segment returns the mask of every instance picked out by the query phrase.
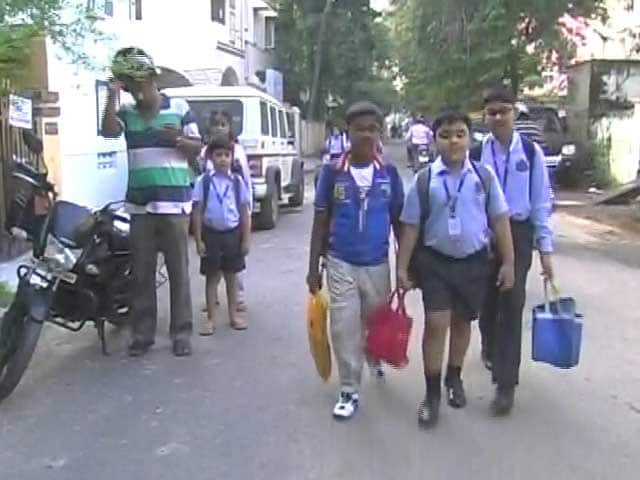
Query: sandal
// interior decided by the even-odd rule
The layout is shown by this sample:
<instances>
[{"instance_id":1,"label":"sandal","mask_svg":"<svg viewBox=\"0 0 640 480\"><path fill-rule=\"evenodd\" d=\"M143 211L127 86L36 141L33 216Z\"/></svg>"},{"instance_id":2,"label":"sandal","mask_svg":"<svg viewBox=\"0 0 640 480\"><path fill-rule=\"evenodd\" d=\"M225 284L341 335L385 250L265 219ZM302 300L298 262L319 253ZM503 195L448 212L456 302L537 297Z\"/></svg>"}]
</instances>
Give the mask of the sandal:
<instances>
[{"instance_id":1,"label":"sandal","mask_svg":"<svg viewBox=\"0 0 640 480\"><path fill-rule=\"evenodd\" d=\"M230 323L231 328L238 331L243 331L248 329L248 324L242 319L235 319L237 320L232 320Z\"/></svg>"},{"instance_id":2,"label":"sandal","mask_svg":"<svg viewBox=\"0 0 640 480\"><path fill-rule=\"evenodd\" d=\"M213 321L209 319L203 319L200 325L199 334L201 336L210 336L214 334L215 332L215 325Z\"/></svg>"}]
</instances>

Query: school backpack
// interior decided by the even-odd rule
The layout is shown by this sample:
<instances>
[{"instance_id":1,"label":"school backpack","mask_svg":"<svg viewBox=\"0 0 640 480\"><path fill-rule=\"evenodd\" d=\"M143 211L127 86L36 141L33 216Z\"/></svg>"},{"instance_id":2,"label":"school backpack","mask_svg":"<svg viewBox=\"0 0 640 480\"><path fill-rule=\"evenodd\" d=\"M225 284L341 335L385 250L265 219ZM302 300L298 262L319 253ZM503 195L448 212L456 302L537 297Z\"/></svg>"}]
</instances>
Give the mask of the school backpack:
<instances>
[{"instance_id":1,"label":"school backpack","mask_svg":"<svg viewBox=\"0 0 640 480\"><path fill-rule=\"evenodd\" d=\"M415 281L419 280L418 269L418 257L424 237L424 232L425 224L431 214L430 203L430 190L432 175L432 164L429 164L427 167L419 172L416 177L416 186L420 208L420 217L418 241L415 246L410 259L409 270L410 277ZM471 160L471 165L474 171L479 178L486 197L485 202L485 208L488 218L489 199L491 180L491 173L485 165Z\"/></svg>"},{"instance_id":2,"label":"school backpack","mask_svg":"<svg viewBox=\"0 0 640 480\"><path fill-rule=\"evenodd\" d=\"M526 158L529 164L529 195L531 200L532 190L532 176L531 171L536 158L535 143L521 134L520 136ZM480 164L481 162L484 143L481 143L470 150L469 157L473 164L475 163Z\"/></svg>"},{"instance_id":3,"label":"school backpack","mask_svg":"<svg viewBox=\"0 0 640 480\"><path fill-rule=\"evenodd\" d=\"M211 178L211 174L206 171L203 175L203 211L206 211L212 179ZM236 206L239 214L240 212L240 185L241 177L237 174L232 172L233 187L234 191L234 195Z\"/></svg>"}]
</instances>

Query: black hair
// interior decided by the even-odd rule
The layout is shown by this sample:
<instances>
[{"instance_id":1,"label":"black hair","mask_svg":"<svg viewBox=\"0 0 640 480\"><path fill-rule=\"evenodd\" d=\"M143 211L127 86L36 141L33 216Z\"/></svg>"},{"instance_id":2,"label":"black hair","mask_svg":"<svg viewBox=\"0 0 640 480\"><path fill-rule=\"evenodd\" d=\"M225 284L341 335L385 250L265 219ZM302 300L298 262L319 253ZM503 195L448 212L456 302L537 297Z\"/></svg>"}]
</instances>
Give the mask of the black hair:
<instances>
[{"instance_id":1,"label":"black hair","mask_svg":"<svg viewBox=\"0 0 640 480\"><path fill-rule=\"evenodd\" d=\"M434 135L436 135L439 129L446 125L450 125L454 123L460 122L465 124L470 131L472 123L470 117L466 114L458 110L448 109L450 110L445 110L438 114L438 115L434 121L432 127Z\"/></svg>"},{"instance_id":2,"label":"black hair","mask_svg":"<svg viewBox=\"0 0 640 480\"><path fill-rule=\"evenodd\" d=\"M212 110L210 114L209 121L210 124L213 124L217 119L222 118L226 120L229 124L231 127L233 124L233 119L231 115L228 111L224 110L220 111L216 110Z\"/></svg>"},{"instance_id":3,"label":"black hair","mask_svg":"<svg viewBox=\"0 0 640 480\"><path fill-rule=\"evenodd\" d=\"M504 103L512 105L516 103L516 97L512 91L507 88L503 86L496 86L489 89L484 93L483 98L483 102L485 106L490 103L497 102Z\"/></svg>"},{"instance_id":4,"label":"black hair","mask_svg":"<svg viewBox=\"0 0 640 480\"><path fill-rule=\"evenodd\" d=\"M237 140L236 136L234 132L232 115L228 111L224 110L219 111L214 109L210 114L207 128L211 129L214 123L220 119L226 120L229 125L229 136L232 142L234 142Z\"/></svg>"},{"instance_id":5,"label":"black hair","mask_svg":"<svg viewBox=\"0 0 640 480\"><path fill-rule=\"evenodd\" d=\"M376 121L381 127L384 122L384 116L381 109L374 103L369 101L360 101L351 105L347 111L345 116L345 120L348 127L356 118L367 115L373 115L376 119Z\"/></svg>"},{"instance_id":6,"label":"black hair","mask_svg":"<svg viewBox=\"0 0 640 480\"><path fill-rule=\"evenodd\" d=\"M227 135L214 135L209 141L206 148L205 153L206 157L211 157L215 150L227 150L233 152L234 148L234 144L232 139Z\"/></svg>"}]
</instances>

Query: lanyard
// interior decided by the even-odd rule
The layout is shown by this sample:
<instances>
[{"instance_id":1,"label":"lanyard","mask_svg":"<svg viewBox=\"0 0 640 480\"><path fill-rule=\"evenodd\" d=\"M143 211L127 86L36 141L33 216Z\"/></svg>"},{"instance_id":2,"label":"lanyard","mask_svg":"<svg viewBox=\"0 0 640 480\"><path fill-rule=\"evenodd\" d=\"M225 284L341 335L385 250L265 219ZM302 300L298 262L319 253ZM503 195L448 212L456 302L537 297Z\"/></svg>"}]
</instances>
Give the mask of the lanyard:
<instances>
[{"instance_id":1,"label":"lanyard","mask_svg":"<svg viewBox=\"0 0 640 480\"><path fill-rule=\"evenodd\" d=\"M506 193L506 189L508 176L510 159L511 151L510 146L507 152L505 160L505 166L503 171L503 175L501 177L500 175L496 159L495 144L492 139L491 144L492 156L493 164L496 175L498 175L498 178L501 183L503 192Z\"/></svg>"},{"instance_id":2,"label":"lanyard","mask_svg":"<svg viewBox=\"0 0 640 480\"><path fill-rule=\"evenodd\" d=\"M221 206L222 204L223 206L223 202L225 198L226 198L230 188L230 184L227 184L221 196L216 186L215 182L212 177L212 181L211 184L215 194Z\"/></svg>"},{"instance_id":3,"label":"lanyard","mask_svg":"<svg viewBox=\"0 0 640 480\"><path fill-rule=\"evenodd\" d=\"M450 190L445 177L443 177L443 184L447 198L447 204L449 205L450 213L451 218L456 216L456 211L458 198L464 184L466 178L469 172L467 169L462 175L459 181L455 197L452 197Z\"/></svg>"}]
</instances>

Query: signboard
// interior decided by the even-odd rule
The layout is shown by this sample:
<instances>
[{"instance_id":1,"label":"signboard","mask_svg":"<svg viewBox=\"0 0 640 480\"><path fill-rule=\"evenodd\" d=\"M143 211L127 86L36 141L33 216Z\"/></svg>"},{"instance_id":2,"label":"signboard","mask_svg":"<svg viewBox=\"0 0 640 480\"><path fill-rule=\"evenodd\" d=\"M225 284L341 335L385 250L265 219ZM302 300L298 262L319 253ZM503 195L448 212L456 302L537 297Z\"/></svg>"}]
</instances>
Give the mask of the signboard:
<instances>
[{"instance_id":1,"label":"signboard","mask_svg":"<svg viewBox=\"0 0 640 480\"><path fill-rule=\"evenodd\" d=\"M31 99L21 97L14 95L10 95L9 122L11 126L18 128L31 129L33 124L32 117L32 103Z\"/></svg>"}]
</instances>

